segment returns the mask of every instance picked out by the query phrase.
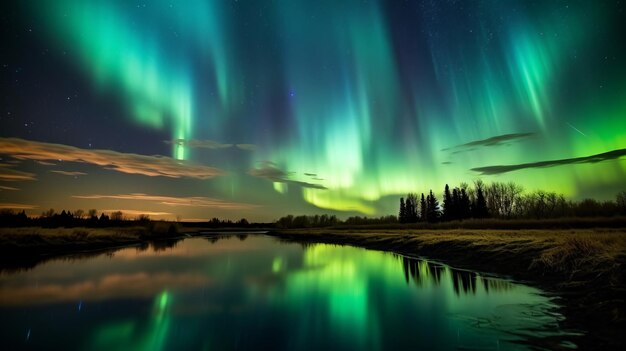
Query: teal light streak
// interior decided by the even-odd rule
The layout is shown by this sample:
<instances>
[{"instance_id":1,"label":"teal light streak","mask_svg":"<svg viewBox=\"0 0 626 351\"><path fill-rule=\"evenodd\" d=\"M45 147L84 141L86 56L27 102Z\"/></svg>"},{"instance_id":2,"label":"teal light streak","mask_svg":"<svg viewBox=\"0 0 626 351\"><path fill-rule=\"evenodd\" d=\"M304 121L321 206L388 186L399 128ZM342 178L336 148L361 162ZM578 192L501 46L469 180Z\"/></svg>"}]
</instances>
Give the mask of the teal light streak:
<instances>
[{"instance_id":1,"label":"teal light streak","mask_svg":"<svg viewBox=\"0 0 626 351\"><path fill-rule=\"evenodd\" d=\"M81 64L84 73L93 80L95 88L102 92L119 94L134 122L155 129L170 129L172 139L191 139L193 134L196 92L191 57L187 55L189 49L187 43L202 47L201 54L206 55L208 64L214 67L213 79L218 88L221 100L226 102L228 95L228 76L225 53L219 47L223 45L216 22L214 6L198 1L175 7L166 1L159 1L138 9L124 2L59 0L31 4L50 29L57 42L72 49L69 54ZM158 19L162 15L169 28L175 28L167 35L181 35L180 41L172 41L161 33ZM178 159L187 159L190 155L183 145L172 145L172 155Z\"/></svg>"}]
</instances>

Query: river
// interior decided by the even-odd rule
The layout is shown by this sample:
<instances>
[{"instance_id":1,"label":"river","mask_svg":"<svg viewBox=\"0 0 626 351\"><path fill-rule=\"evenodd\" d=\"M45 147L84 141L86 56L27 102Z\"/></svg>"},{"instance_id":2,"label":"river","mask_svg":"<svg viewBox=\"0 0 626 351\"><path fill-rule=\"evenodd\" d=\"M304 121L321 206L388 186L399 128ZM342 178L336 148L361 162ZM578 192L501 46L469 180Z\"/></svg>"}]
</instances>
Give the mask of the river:
<instances>
[{"instance_id":1,"label":"river","mask_svg":"<svg viewBox=\"0 0 626 351\"><path fill-rule=\"evenodd\" d=\"M470 271L457 270L443 264L389 253L346 246L286 243L265 235L240 233L236 235L213 235L88 255L76 255L47 261L30 269L0 272L0 336L4 350L38 349L43 350L232 350L266 349L271 350L394 349L449 350L465 349L488 350L523 350L535 347L575 347L558 325L564 318L557 313L555 301L536 288L507 280Z\"/></svg>"}]
</instances>

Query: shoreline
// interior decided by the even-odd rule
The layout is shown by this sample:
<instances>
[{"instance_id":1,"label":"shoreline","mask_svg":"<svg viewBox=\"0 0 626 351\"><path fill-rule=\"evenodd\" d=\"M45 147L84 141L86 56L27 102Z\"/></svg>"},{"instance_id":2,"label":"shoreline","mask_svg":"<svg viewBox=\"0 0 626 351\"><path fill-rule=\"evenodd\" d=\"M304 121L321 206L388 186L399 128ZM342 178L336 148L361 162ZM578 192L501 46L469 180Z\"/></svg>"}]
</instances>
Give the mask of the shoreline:
<instances>
[{"instance_id":1,"label":"shoreline","mask_svg":"<svg viewBox=\"0 0 626 351\"><path fill-rule=\"evenodd\" d=\"M626 245L626 229L565 230L373 230L301 229L297 230L275 230L267 233L281 240L303 243L322 243L353 246L439 261L457 268L494 274L542 289L546 293L559 297L559 312L566 317L561 325L565 330L582 331L585 335L572 337L580 349L618 349L622 347L621 337L626 325L626 311L623 298L626 289L623 269L626 258L622 245ZM586 244L591 245L587 251L573 252L559 261L549 262L549 258L562 255L568 250L584 249ZM611 252L604 251L602 246L593 244L595 240L611 243L618 242L613 248L607 247ZM494 242L494 236L501 239Z\"/></svg>"},{"instance_id":2,"label":"shoreline","mask_svg":"<svg viewBox=\"0 0 626 351\"><path fill-rule=\"evenodd\" d=\"M226 233L255 233L260 229L230 228L222 229L198 227L177 226L177 230L169 232L160 228L156 230L143 226L134 226L130 227L114 227L92 228L81 227L67 228L50 228L34 227L12 228L0 228L0 272L29 269L47 261L76 255L85 256L97 255L118 250L123 248L134 247L142 249L151 247L157 250L174 245L179 241L187 238L199 236L213 232Z\"/></svg>"}]
</instances>

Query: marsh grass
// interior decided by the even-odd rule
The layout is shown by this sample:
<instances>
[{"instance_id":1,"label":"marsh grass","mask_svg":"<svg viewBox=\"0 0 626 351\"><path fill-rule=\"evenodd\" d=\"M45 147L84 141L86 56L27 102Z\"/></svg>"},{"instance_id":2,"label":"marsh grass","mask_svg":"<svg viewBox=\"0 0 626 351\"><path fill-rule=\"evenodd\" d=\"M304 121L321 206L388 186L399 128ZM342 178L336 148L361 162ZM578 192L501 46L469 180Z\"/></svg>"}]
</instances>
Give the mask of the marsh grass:
<instances>
[{"instance_id":1,"label":"marsh grass","mask_svg":"<svg viewBox=\"0 0 626 351\"><path fill-rule=\"evenodd\" d=\"M17 248L42 247L64 245L85 245L136 241L141 237L146 235L147 229L138 225L137 227L117 228L49 228L33 227L11 228L0 228L0 247L8 248L12 247Z\"/></svg>"}]
</instances>

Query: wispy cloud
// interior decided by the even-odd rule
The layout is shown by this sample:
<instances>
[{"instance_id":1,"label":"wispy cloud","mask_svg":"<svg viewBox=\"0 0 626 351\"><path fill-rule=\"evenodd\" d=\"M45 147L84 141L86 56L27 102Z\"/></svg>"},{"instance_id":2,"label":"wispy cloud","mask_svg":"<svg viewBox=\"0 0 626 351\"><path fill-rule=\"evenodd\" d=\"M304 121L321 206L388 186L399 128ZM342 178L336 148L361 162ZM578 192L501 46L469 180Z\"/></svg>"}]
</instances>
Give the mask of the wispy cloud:
<instances>
[{"instance_id":1,"label":"wispy cloud","mask_svg":"<svg viewBox=\"0 0 626 351\"><path fill-rule=\"evenodd\" d=\"M216 141L210 140L184 139L174 139L172 140L166 140L165 143L188 147L193 148L216 149L220 149L231 148L235 147L242 150L252 151L256 149L256 145L252 144L239 144L221 143Z\"/></svg>"},{"instance_id":2,"label":"wispy cloud","mask_svg":"<svg viewBox=\"0 0 626 351\"><path fill-rule=\"evenodd\" d=\"M253 176L269 180L273 182L277 182L291 184L299 186L308 188L321 189L327 189L326 187L320 184L311 183L297 180L290 179L288 176L294 172L289 173L277 168L273 162L265 162L258 168L251 169L248 173Z\"/></svg>"},{"instance_id":3,"label":"wispy cloud","mask_svg":"<svg viewBox=\"0 0 626 351\"><path fill-rule=\"evenodd\" d=\"M1 186L0 184L0 190L4 190L15 191L20 190L19 188L7 186Z\"/></svg>"},{"instance_id":4,"label":"wispy cloud","mask_svg":"<svg viewBox=\"0 0 626 351\"><path fill-rule=\"evenodd\" d=\"M257 149L257 145L251 144L236 144L235 147L239 149L249 151L253 151Z\"/></svg>"},{"instance_id":5,"label":"wispy cloud","mask_svg":"<svg viewBox=\"0 0 626 351\"><path fill-rule=\"evenodd\" d=\"M4 164L0 163L0 181L19 181L36 180L36 175L33 173L16 170L12 168L13 166L8 164ZM0 153L2 149L2 146L0 146Z\"/></svg>"},{"instance_id":6,"label":"wispy cloud","mask_svg":"<svg viewBox=\"0 0 626 351\"><path fill-rule=\"evenodd\" d=\"M132 193L130 194L104 195L97 194L91 195L76 195L72 198L87 199L108 199L127 200L146 201L164 205L173 206L198 207L206 207L230 210L234 210L249 209L259 207L256 205L241 203L224 201L224 200L206 197L179 197L156 195L151 195L140 193Z\"/></svg>"},{"instance_id":7,"label":"wispy cloud","mask_svg":"<svg viewBox=\"0 0 626 351\"><path fill-rule=\"evenodd\" d=\"M83 149L67 145L38 142L15 138L0 138L0 153L20 159L28 159L38 161L63 161L93 164L123 173L176 178L184 177L202 179L206 179L225 174L222 170L162 156L151 156L127 153L122 153L110 150L101 150Z\"/></svg>"},{"instance_id":8,"label":"wispy cloud","mask_svg":"<svg viewBox=\"0 0 626 351\"><path fill-rule=\"evenodd\" d=\"M152 211L142 210L120 209L104 209L99 212L104 213L108 214L119 211L123 213L123 215L133 216L146 215L157 217L168 216L172 216L173 214L169 212L162 212Z\"/></svg>"},{"instance_id":9,"label":"wispy cloud","mask_svg":"<svg viewBox=\"0 0 626 351\"><path fill-rule=\"evenodd\" d=\"M489 175L500 174L528 168L539 168L550 167L573 164L596 163L609 160L617 159L626 155L626 149L619 149L589 156L573 158L553 160L535 162L511 165L501 165L472 168L471 170L479 173L483 175Z\"/></svg>"},{"instance_id":10,"label":"wispy cloud","mask_svg":"<svg viewBox=\"0 0 626 351\"><path fill-rule=\"evenodd\" d=\"M499 135L484 139L472 141L470 142L454 146L455 147L442 149L442 151L447 151L453 149L464 149L478 147L482 146L483 147L499 146L512 141L525 139L531 137L535 135L535 133L515 133ZM459 151L454 152L458 153Z\"/></svg>"},{"instance_id":11,"label":"wispy cloud","mask_svg":"<svg viewBox=\"0 0 626 351\"><path fill-rule=\"evenodd\" d=\"M39 207L39 206L27 204L11 203L0 203L0 209L7 209L24 210L35 209Z\"/></svg>"},{"instance_id":12,"label":"wispy cloud","mask_svg":"<svg viewBox=\"0 0 626 351\"><path fill-rule=\"evenodd\" d=\"M70 171L56 170L52 170L49 172L68 176L79 176L86 175L88 174L84 172L74 171Z\"/></svg>"}]
</instances>

